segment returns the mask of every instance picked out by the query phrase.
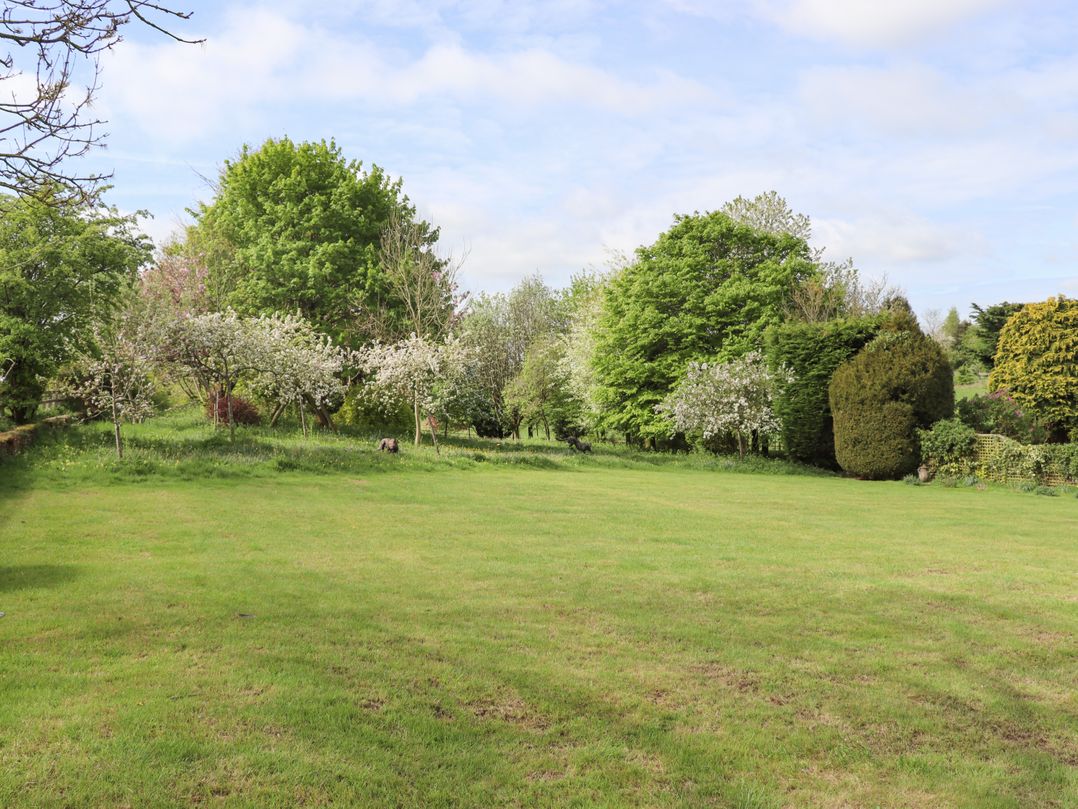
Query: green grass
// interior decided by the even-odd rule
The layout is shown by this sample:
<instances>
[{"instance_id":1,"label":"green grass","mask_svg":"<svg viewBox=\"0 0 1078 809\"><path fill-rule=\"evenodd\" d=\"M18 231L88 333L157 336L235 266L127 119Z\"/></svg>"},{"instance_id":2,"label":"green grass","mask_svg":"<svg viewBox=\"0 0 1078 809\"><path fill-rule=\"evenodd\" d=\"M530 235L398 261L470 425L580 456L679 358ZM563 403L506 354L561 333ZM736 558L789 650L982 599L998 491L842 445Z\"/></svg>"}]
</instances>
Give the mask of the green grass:
<instances>
[{"instance_id":1,"label":"green grass","mask_svg":"<svg viewBox=\"0 0 1078 809\"><path fill-rule=\"evenodd\" d=\"M113 462L101 427L70 431L0 468L0 806L385 806L1074 807L1078 801L1078 500L1010 492L858 482L761 461L753 474L725 458L643 455L605 446L586 459L538 442L527 447L459 442L437 459L428 449L391 459L348 436L315 439L252 430L230 447L183 414L134 429L126 464Z\"/></svg>"}]
</instances>

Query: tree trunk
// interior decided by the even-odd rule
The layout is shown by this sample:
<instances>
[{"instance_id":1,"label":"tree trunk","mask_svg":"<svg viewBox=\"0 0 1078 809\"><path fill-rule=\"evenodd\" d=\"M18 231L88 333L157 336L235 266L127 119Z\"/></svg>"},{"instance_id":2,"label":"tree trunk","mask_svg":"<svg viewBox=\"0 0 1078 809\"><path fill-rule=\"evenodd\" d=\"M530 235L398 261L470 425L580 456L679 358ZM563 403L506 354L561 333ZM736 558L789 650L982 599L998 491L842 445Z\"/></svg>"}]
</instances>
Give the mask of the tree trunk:
<instances>
[{"instance_id":1,"label":"tree trunk","mask_svg":"<svg viewBox=\"0 0 1078 809\"><path fill-rule=\"evenodd\" d=\"M550 441L550 430L548 421L544 416L543 422L546 440Z\"/></svg>"},{"instance_id":2,"label":"tree trunk","mask_svg":"<svg viewBox=\"0 0 1078 809\"><path fill-rule=\"evenodd\" d=\"M739 432L737 434L738 440L739 459L744 460L745 454L745 438L743 433Z\"/></svg>"},{"instance_id":3,"label":"tree trunk","mask_svg":"<svg viewBox=\"0 0 1078 809\"><path fill-rule=\"evenodd\" d=\"M308 434L305 416L305 410L302 400L297 405L299 412L301 424L302 431L305 438L306 438Z\"/></svg>"},{"instance_id":4,"label":"tree trunk","mask_svg":"<svg viewBox=\"0 0 1078 809\"><path fill-rule=\"evenodd\" d=\"M421 441L421 430L420 413L418 391L414 391L413 402L414 419L415 423L414 445L419 448Z\"/></svg>"},{"instance_id":5,"label":"tree trunk","mask_svg":"<svg viewBox=\"0 0 1078 809\"><path fill-rule=\"evenodd\" d=\"M110 394L115 443L118 458L122 459L123 455L123 451L120 420L115 395L114 382L110 373Z\"/></svg>"},{"instance_id":6,"label":"tree trunk","mask_svg":"<svg viewBox=\"0 0 1078 809\"><path fill-rule=\"evenodd\" d=\"M434 427L433 421L428 417L427 422L428 426L432 439L433 444L436 451L436 455L440 455L440 450L439 445L437 440L436 431Z\"/></svg>"},{"instance_id":7,"label":"tree trunk","mask_svg":"<svg viewBox=\"0 0 1078 809\"><path fill-rule=\"evenodd\" d=\"M286 410L287 405L282 403L277 405L271 417L269 425L271 428L276 426L280 418Z\"/></svg>"}]
</instances>

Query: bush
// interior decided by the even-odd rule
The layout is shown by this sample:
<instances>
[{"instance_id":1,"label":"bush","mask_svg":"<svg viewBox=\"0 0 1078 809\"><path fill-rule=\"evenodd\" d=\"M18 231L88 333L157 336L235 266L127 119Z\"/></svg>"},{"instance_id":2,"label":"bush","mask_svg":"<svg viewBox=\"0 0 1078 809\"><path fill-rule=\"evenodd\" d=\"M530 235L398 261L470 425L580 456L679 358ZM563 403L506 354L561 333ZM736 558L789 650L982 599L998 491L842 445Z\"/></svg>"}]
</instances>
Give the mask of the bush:
<instances>
[{"instance_id":1,"label":"bush","mask_svg":"<svg viewBox=\"0 0 1078 809\"><path fill-rule=\"evenodd\" d=\"M994 368L988 380L991 391L1006 389L1019 405L1053 427L1056 440L1063 440L1067 433L1078 436L1078 301L1061 296L1042 303L1027 304L1011 316L1001 331Z\"/></svg>"},{"instance_id":2,"label":"bush","mask_svg":"<svg viewBox=\"0 0 1078 809\"><path fill-rule=\"evenodd\" d=\"M812 323L788 321L769 331L767 344L769 362L773 368L787 367L793 372L795 379L782 387L774 405L774 411L782 425L781 434L785 448L790 457L806 463L829 468L836 468L833 425L828 396L829 383L835 370L874 338L880 326L879 316Z\"/></svg>"},{"instance_id":3,"label":"bush","mask_svg":"<svg viewBox=\"0 0 1078 809\"><path fill-rule=\"evenodd\" d=\"M342 405L335 415L335 420L340 424L356 428L372 435L382 435L411 436L414 431L414 418L410 406L402 405L389 412L379 403L364 395L367 386L357 385L348 392Z\"/></svg>"},{"instance_id":4,"label":"bush","mask_svg":"<svg viewBox=\"0 0 1078 809\"><path fill-rule=\"evenodd\" d=\"M252 426L261 424L261 417L256 407L249 401L234 395L231 397L232 403L232 414L234 423L238 425L247 425ZM217 421L221 424L228 424L228 397L224 396L216 397L211 394L206 403L206 414L210 421L214 420L214 404L217 403Z\"/></svg>"},{"instance_id":5,"label":"bush","mask_svg":"<svg viewBox=\"0 0 1078 809\"><path fill-rule=\"evenodd\" d=\"M944 474L968 474L972 468L972 457L975 446L976 432L957 418L939 420L929 430L918 430L921 447L922 462Z\"/></svg>"},{"instance_id":6,"label":"bush","mask_svg":"<svg viewBox=\"0 0 1078 809\"><path fill-rule=\"evenodd\" d=\"M987 477L1004 480L1010 478L1024 478L1034 481L1041 481L1049 477L1060 477L1078 483L1078 444L1052 444L1036 446L1023 445L1015 441L1006 441L991 458L981 464L979 471Z\"/></svg>"},{"instance_id":7,"label":"bush","mask_svg":"<svg viewBox=\"0 0 1078 809\"><path fill-rule=\"evenodd\" d=\"M917 429L952 415L954 408L953 372L939 345L919 332L899 331L883 333L835 371L829 389L829 400L833 416L836 458L843 471L859 477L873 479L898 479L918 468L920 457Z\"/></svg>"},{"instance_id":8,"label":"bush","mask_svg":"<svg viewBox=\"0 0 1078 809\"><path fill-rule=\"evenodd\" d=\"M999 391L986 395L978 395L956 402L956 416L975 432L1002 435L1027 444L1038 444L1046 442L1049 437L1049 432L1036 418L1020 408L1015 400L1005 391Z\"/></svg>"}]
</instances>

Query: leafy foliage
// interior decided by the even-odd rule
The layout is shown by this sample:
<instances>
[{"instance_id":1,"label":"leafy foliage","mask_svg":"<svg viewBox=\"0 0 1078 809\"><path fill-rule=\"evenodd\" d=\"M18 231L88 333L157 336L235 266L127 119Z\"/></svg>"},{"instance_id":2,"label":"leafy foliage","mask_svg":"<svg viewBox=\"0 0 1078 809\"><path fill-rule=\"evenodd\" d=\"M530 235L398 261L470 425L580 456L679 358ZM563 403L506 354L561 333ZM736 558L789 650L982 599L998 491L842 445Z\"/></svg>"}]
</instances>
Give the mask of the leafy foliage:
<instances>
[{"instance_id":1,"label":"leafy foliage","mask_svg":"<svg viewBox=\"0 0 1078 809\"><path fill-rule=\"evenodd\" d=\"M956 416L976 432L1002 435L1027 444L1038 444L1046 442L1049 437L1049 432L1039 421L1018 406L1017 402L1005 391L997 391L990 394L973 396L956 402Z\"/></svg>"},{"instance_id":2,"label":"leafy foliage","mask_svg":"<svg viewBox=\"0 0 1078 809\"><path fill-rule=\"evenodd\" d=\"M858 477L873 479L898 479L916 469L920 455L916 431L952 414L954 410L954 390L952 370L938 343L919 332L902 330L884 332L835 371L829 389L829 400L833 416L836 458L843 470Z\"/></svg>"},{"instance_id":3,"label":"leafy foliage","mask_svg":"<svg viewBox=\"0 0 1078 809\"><path fill-rule=\"evenodd\" d=\"M137 229L136 216L123 216L106 207L74 208L35 198L0 197L0 371L5 377L0 386L0 402L15 422L30 421L34 416L48 380L62 364L93 345L93 329L109 319L122 294L133 284L139 267L150 257L150 243Z\"/></svg>"},{"instance_id":4,"label":"leafy foliage","mask_svg":"<svg viewBox=\"0 0 1078 809\"><path fill-rule=\"evenodd\" d=\"M459 339L451 337L444 342L438 343L416 335L394 344L386 345L376 343L360 352L359 363L367 375L365 383L372 396L380 400L388 413L407 403L412 403L415 429L414 442L417 447L420 443L423 423L430 426L432 441L438 446L432 420L444 410L442 400L451 394L451 389L463 378L467 359L467 348Z\"/></svg>"},{"instance_id":5,"label":"leafy foliage","mask_svg":"<svg viewBox=\"0 0 1078 809\"><path fill-rule=\"evenodd\" d=\"M261 416L255 404L248 400L235 395L227 396L209 395L206 402L206 415L215 423L228 423L230 418L236 425L255 426L261 424Z\"/></svg>"},{"instance_id":6,"label":"leafy foliage","mask_svg":"<svg viewBox=\"0 0 1078 809\"><path fill-rule=\"evenodd\" d=\"M1002 480L1012 480L1016 478L1038 481L1042 481L1049 477L1060 477L1078 483L1078 443L1058 444L1049 444L1033 446L1006 439L990 457L982 461L977 471L986 478Z\"/></svg>"},{"instance_id":7,"label":"leafy foliage","mask_svg":"<svg viewBox=\"0 0 1078 809\"><path fill-rule=\"evenodd\" d=\"M786 451L791 457L804 462L828 468L836 467L832 418L828 397L828 387L835 369L855 354L875 337L880 327L880 317L859 318L819 322L786 322L769 330L767 341L767 354L772 367L788 367L793 373L792 381L782 386L775 402L775 413L782 425L781 434Z\"/></svg>"},{"instance_id":8,"label":"leafy foliage","mask_svg":"<svg viewBox=\"0 0 1078 809\"><path fill-rule=\"evenodd\" d=\"M552 335L536 340L528 350L520 373L507 384L503 397L507 407L520 413L523 423L531 425L542 424L547 438L552 424L557 434L561 435L568 431L579 433L578 425L583 408L581 403L572 396L564 362L563 343Z\"/></svg>"},{"instance_id":9,"label":"leafy foliage","mask_svg":"<svg viewBox=\"0 0 1078 809\"><path fill-rule=\"evenodd\" d=\"M1013 314L1023 308L1022 303L1003 302L983 307L975 303L971 305L974 326L969 344L970 349L980 361L983 367L992 369L1002 329Z\"/></svg>"},{"instance_id":10,"label":"leafy foliage","mask_svg":"<svg viewBox=\"0 0 1078 809\"><path fill-rule=\"evenodd\" d=\"M938 420L930 429L918 431L921 448L922 462L944 474L960 475L969 474L976 435L975 431L957 418Z\"/></svg>"},{"instance_id":11,"label":"leafy foliage","mask_svg":"<svg viewBox=\"0 0 1078 809\"><path fill-rule=\"evenodd\" d=\"M393 216L420 228L424 245L432 245L438 235L428 224L415 221L415 212L400 186L375 165L366 171L360 162L346 160L334 142L298 143L286 138L267 140L257 151L245 146L237 160L224 162L215 199L193 211L197 222L188 235L189 249L208 264L212 286L226 291L222 302L245 314L298 313L326 334L355 343L361 338L354 327L356 306L371 306L388 293L378 254L382 234Z\"/></svg>"},{"instance_id":12,"label":"leafy foliage","mask_svg":"<svg viewBox=\"0 0 1078 809\"><path fill-rule=\"evenodd\" d=\"M1041 303L1028 304L1013 314L1001 331L994 369L989 378L989 388L995 391L1006 389L1017 403L1054 427L1058 438L1069 432L1078 438L1078 300L1060 296Z\"/></svg>"},{"instance_id":13,"label":"leafy foliage","mask_svg":"<svg viewBox=\"0 0 1078 809\"><path fill-rule=\"evenodd\" d=\"M649 247L639 248L635 262L613 277L605 290L595 343L596 398L602 410L601 426L623 432L633 440L664 438L670 432L666 418L655 409L668 395L691 362L733 358L760 346L766 328L781 321L785 301L795 286L814 273L806 243L793 235L765 233L734 221L720 212L676 217L674 226Z\"/></svg>"}]
</instances>

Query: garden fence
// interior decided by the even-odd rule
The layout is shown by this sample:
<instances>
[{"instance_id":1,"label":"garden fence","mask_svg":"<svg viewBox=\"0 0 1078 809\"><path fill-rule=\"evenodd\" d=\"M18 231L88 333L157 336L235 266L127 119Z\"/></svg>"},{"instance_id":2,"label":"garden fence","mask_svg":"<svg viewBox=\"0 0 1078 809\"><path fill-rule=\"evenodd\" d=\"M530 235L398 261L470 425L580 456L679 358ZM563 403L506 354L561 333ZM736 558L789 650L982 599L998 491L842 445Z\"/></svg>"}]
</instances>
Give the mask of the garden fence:
<instances>
[{"instance_id":1,"label":"garden fence","mask_svg":"<svg viewBox=\"0 0 1078 809\"><path fill-rule=\"evenodd\" d=\"M1044 454L1041 447L1023 445L1006 436L991 434L976 434L973 459L978 474L982 479L1003 483L1037 483L1051 486L1078 485L1078 475L1069 475L1067 469Z\"/></svg>"}]
</instances>

